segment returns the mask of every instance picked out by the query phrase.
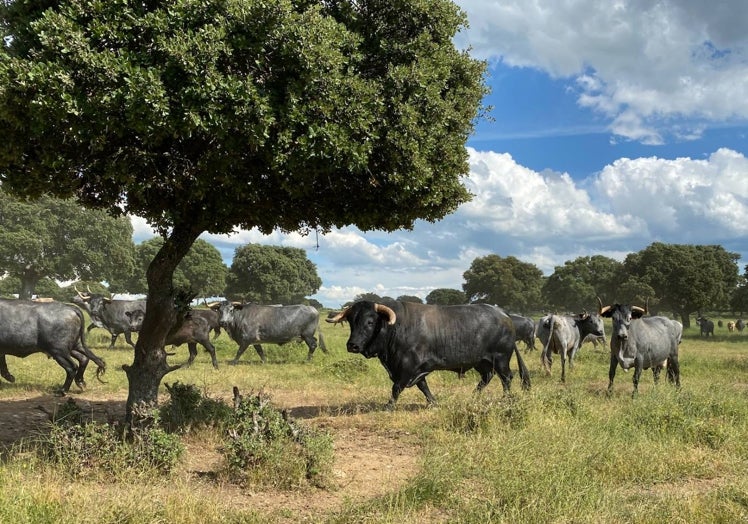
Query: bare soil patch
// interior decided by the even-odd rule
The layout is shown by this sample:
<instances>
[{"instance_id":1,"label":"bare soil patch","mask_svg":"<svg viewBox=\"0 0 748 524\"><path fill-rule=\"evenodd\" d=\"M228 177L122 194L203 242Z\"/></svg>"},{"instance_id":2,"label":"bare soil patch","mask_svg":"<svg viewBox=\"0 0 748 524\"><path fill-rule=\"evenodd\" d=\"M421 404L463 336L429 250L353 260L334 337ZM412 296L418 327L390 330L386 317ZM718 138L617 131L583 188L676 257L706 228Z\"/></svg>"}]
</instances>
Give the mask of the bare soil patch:
<instances>
[{"instance_id":1,"label":"bare soil patch","mask_svg":"<svg viewBox=\"0 0 748 524\"><path fill-rule=\"evenodd\" d=\"M417 473L420 450L416 436L406 431L374 424L367 417L367 412L380 410L382 406L355 404L329 406L324 399L294 392L274 392L272 397L274 406L289 411L291 416L328 431L334 439L335 462L333 468L333 485L328 489L309 488L301 491L258 491L218 482L214 474L221 466L222 457L215 446L197 439L185 438L186 450L181 469L176 473L210 497L212 493L221 494L221 501L230 501L231 506L266 512L277 521L313 521L321 515L333 512L347 502L359 502L396 491ZM31 394L0 400L0 455L22 439L43 433L51 415L68 399L54 396ZM122 395L105 398L88 399L75 396L70 397L96 420L110 422L121 419L124 413L126 397Z\"/></svg>"}]
</instances>

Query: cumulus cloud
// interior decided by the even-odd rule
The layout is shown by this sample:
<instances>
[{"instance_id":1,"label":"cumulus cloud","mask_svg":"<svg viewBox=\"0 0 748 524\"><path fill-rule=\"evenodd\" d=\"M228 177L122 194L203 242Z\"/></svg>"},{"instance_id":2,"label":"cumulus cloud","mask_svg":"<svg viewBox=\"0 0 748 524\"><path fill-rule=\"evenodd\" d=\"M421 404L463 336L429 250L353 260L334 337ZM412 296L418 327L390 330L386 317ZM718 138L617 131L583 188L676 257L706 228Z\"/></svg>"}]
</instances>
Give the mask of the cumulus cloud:
<instances>
[{"instance_id":1,"label":"cumulus cloud","mask_svg":"<svg viewBox=\"0 0 748 524\"><path fill-rule=\"evenodd\" d=\"M549 171L537 172L518 164L510 155L469 149L470 174L464 181L475 197L438 223L419 222L412 231L365 233L351 227L317 235L281 234L263 235L257 231L240 231L232 235L204 235L205 239L217 246L229 265L235 248L250 242L303 248L317 266L323 285L314 298L334 308L367 291L394 297L402 295L425 296L435 288L462 289L463 275L475 258L494 253L503 257L512 256L537 266L546 274L552 273L555 267L581 256L600 254L619 260L653 242L719 244L748 260L748 232L748 158L730 149L720 149L705 159L620 158L588 180L575 181L566 174ZM149 228L139 219L132 219L135 229L145 234Z\"/></svg>"},{"instance_id":2,"label":"cumulus cloud","mask_svg":"<svg viewBox=\"0 0 748 524\"><path fill-rule=\"evenodd\" d=\"M653 2L638 0L558 2L554 0L486 2L482 0L457 0L466 12L471 26L458 37L458 44L471 47L476 56L514 66L540 69L555 77L568 78L578 91L578 103L606 116L615 135L649 144L660 144L670 135L680 139L697 138L710 122L741 121L748 119L748 37L744 22L748 16L748 4L741 0L727 0L716 4L697 1Z\"/></svg>"}]
</instances>

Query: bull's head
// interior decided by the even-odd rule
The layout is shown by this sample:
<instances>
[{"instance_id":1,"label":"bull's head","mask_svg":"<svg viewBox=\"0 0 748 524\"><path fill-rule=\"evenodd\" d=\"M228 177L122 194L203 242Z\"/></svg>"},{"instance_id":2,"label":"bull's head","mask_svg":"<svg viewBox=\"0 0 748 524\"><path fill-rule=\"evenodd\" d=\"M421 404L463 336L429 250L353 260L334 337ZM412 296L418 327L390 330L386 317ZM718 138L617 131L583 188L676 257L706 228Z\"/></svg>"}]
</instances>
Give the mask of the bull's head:
<instances>
[{"instance_id":1,"label":"bull's head","mask_svg":"<svg viewBox=\"0 0 748 524\"><path fill-rule=\"evenodd\" d=\"M623 369L628 369L633 366L636 355L636 348L632 347L628 342L629 336L629 331L632 320L641 318L647 311L647 307L643 308L638 306L634 306L617 304L616 305L603 307L601 303L600 316L612 318L612 331L611 348L614 352L617 347L617 358Z\"/></svg>"},{"instance_id":2,"label":"bull's head","mask_svg":"<svg viewBox=\"0 0 748 524\"><path fill-rule=\"evenodd\" d=\"M381 304L364 301L355 303L333 317L326 319L327 322L336 323L348 320L351 329L351 333L346 345L348 351L354 353L361 353L369 359L377 354L377 347L376 343L382 329L386 326L393 326L397 320L397 316L393 309Z\"/></svg>"},{"instance_id":3,"label":"bull's head","mask_svg":"<svg viewBox=\"0 0 748 524\"><path fill-rule=\"evenodd\" d=\"M143 322L145 316L145 312L141 309L136 309L132 311L126 311L125 314L128 317L131 331L139 332L141 330Z\"/></svg>"}]
</instances>

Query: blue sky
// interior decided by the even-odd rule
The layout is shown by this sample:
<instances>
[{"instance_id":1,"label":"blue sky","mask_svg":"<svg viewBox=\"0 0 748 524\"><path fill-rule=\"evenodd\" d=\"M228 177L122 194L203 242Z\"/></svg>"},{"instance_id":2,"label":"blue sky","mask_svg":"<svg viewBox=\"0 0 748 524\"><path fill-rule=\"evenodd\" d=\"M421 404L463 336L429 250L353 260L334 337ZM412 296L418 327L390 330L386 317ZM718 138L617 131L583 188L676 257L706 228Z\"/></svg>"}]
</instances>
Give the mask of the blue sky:
<instances>
[{"instance_id":1,"label":"blue sky","mask_svg":"<svg viewBox=\"0 0 748 524\"><path fill-rule=\"evenodd\" d=\"M236 247L251 242L304 248L324 283L315 298L328 307L337 307L365 291L389 296L412 295L424 297L435 288L462 289L463 275L475 258L486 255L513 256L538 266L546 275L570 259L600 254L620 260L656 241L671 243L718 244L741 255L740 272L748 262L748 31L748 3L743 0L656 2L641 0L596 1L522 0L490 1L458 0L457 4L467 13L470 27L457 36L455 43L489 64L487 81L493 90L484 103L494 106L490 120L478 122L468 142L470 173L463 181L475 198L436 224L418 223L412 231L364 232L348 227L317 237L275 233L266 237L255 231L239 231L229 236L203 235L218 248L229 266ZM136 241L151 234L146 224L135 218Z\"/></svg>"}]
</instances>

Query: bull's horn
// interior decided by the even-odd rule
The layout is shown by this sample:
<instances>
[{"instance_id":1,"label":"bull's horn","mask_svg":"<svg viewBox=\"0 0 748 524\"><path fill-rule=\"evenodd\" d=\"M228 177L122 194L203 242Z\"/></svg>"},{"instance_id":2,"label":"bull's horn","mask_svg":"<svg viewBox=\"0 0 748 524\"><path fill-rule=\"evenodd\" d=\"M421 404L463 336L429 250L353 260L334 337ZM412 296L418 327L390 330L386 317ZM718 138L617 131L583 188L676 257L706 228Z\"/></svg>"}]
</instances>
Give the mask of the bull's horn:
<instances>
[{"instance_id":1,"label":"bull's horn","mask_svg":"<svg viewBox=\"0 0 748 524\"><path fill-rule=\"evenodd\" d=\"M632 311L633 311L641 313L642 315L646 315L647 313L647 309L646 307L644 308L637 306L633 306L631 307Z\"/></svg>"},{"instance_id":2,"label":"bull's horn","mask_svg":"<svg viewBox=\"0 0 748 524\"><path fill-rule=\"evenodd\" d=\"M86 297L78 290L76 285L74 283L74 288L78 295L81 299L85 299Z\"/></svg>"},{"instance_id":3,"label":"bull's horn","mask_svg":"<svg viewBox=\"0 0 748 524\"><path fill-rule=\"evenodd\" d=\"M375 311L379 313L383 313L388 315L389 321L388 319L388 324L391 325L395 324L397 318L395 312L390 308L384 305L380 304L375 304Z\"/></svg>"},{"instance_id":4,"label":"bull's horn","mask_svg":"<svg viewBox=\"0 0 748 524\"><path fill-rule=\"evenodd\" d=\"M213 302L209 303L205 303L205 304L208 308L213 309L219 306L220 304L220 302Z\"/></svg>"},{"instance_id":5,"label":"bull's horn","mask_svg":"<svg viewBox=\"0 0 748 524\"><path fill-rule=\"evenodd\" d=\"M326 322L335 324L343 321L347 315L350 309L351 308L345 308L339 313L333 317L325 318Z\"/></svg>"},{"instance_id":6,"label":"bull's horn","mask_svg":"<svg viewBox=\"0 0 748 524\"><path fill-rule=\"evenodd\" d=\"M596 297L599 305L599 309L598 313L601 314L603 309L603 305L601 300L599 296Z\"/></svg>"}]
</instances>

